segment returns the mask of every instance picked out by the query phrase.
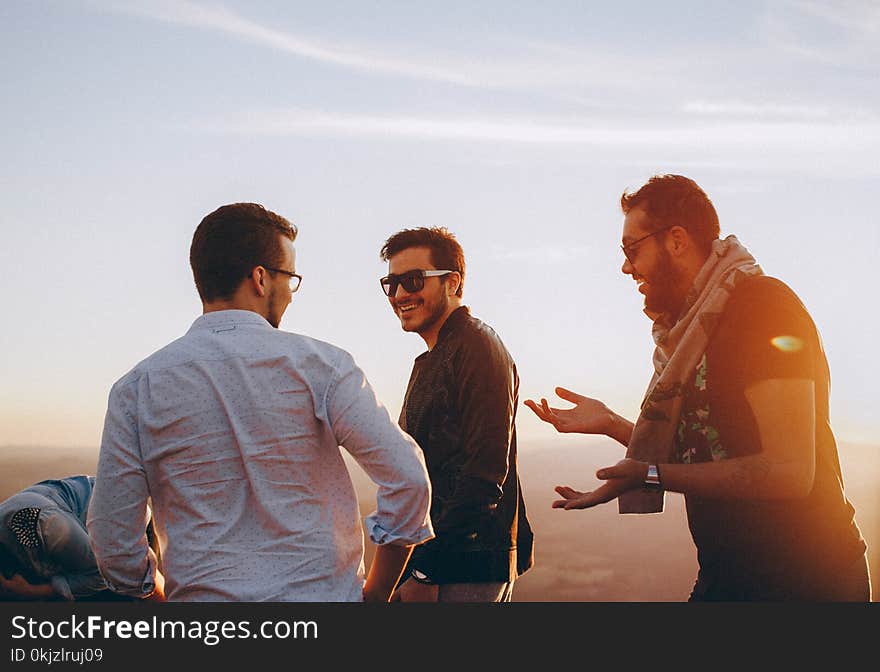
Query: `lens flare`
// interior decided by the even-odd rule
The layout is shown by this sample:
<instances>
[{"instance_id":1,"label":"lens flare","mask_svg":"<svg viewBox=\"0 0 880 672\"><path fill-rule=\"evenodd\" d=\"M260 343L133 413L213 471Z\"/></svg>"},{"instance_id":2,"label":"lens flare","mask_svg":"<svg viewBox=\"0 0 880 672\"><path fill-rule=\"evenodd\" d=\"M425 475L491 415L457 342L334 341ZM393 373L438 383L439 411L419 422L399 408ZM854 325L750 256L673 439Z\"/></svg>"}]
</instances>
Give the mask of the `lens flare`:
<instances>
[{"instance_id":1,"label":"lens flare","mask_svg":"<svg viewBox=\"0 0 880 672\"><path fill-rule=\"evenodd\" d=\"M784 335L772 338L770 342L774 347L783 352L792 353L802 350L804 346L802 339L792 336Z\"/></svg>"}]
</instances>

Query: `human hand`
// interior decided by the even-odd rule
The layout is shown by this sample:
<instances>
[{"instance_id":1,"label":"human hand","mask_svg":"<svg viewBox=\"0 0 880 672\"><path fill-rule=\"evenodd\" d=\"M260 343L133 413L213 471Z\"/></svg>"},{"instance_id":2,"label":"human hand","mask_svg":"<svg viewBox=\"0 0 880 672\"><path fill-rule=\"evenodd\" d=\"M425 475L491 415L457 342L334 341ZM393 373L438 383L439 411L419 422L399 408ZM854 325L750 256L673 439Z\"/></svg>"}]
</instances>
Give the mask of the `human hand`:
<instances>
[{"instance_id":1,"label":"human hand","mask_svg":"<svg viewBox=\"0 0 880 672\"><path fill-rule=\"evenodd\" d=\"M0 598L8 600L29 600L54 599L57 595L54 589L50 583L42 583L32 584L25 577L18 573L8 578L0 572Z\"/></svg>"},{"instance_id":2,"label":"human hand","mask_svg":"<svg viewBox=\"0 0 880 672\"><path fill-rule=\"evenodd\" d=\"M395 593L395 597L392 597L392 601L409 602L437 602L439 594L439 586L436 584L426 584L418 582L412 579L408 579L401 585Z\"/></svg>"},{"instance_id":3,"label":"human hand","mask_svg":"<svg viewBox=\"0 0 880 672\"><path fill-rule=\"evenodd\" d=\"M574 408L567 409L551 408L545 398L541 398L540 405L531 399L524 402L541 420L553 425L559 433L609 434L613 423L614 414L605 404L598 400L583 396L561 387L556 387L555 392L561 398L574 404Z\"/></svg>"},{"instance_id":4,"label":"human hand","mask_svg":"<svg viewBox=\"0 0 880 672\"><path fill-rule=\"evenodd\" d=\"M554 501L551 508L561 508L566 510L590 508L610 501L627 491L641 487L647 474L647 463L625 458L613 466L600 469L597 473L598 478L607 481L594 490L587 492L577 491L567 486L556 486L555 491L564 498Z\"/></svg>"}]
</instances>

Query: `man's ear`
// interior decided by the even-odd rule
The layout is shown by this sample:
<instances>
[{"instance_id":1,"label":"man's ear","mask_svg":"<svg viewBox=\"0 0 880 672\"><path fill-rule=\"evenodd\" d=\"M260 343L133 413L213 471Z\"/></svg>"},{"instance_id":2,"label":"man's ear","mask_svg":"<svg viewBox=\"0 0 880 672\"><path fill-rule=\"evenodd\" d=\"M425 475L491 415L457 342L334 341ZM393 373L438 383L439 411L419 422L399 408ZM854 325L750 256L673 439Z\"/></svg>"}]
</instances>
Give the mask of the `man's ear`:
<instances>
[{"instance_id":1,"label":"man's ear","mask_svg":"<svg viewBox=\"0 0 880 672\"><path fill-rule=\"evenodd\" d=\"M447 290L447 294L450 296L456 296L461 283L461 275L457 272L453 272L447 276L449 280L446 284ZM452 278L455 278L455 283L452 282Z\"/></svg>"},{"instance_id":2,"label":"man's ear","mask_svg":"<svg viewBox=\"0 0 880 672\"><path fill-rule=\"evenodd\" d=\"M267 272L262 266L257 266L252 271L248 279L249 282L257 296L264 297L268 291L267 284Z\"/></svg>"},{"instance_id":3,"label":"man's ear","mask_svg":"<svg viewBox=\"0 0 880 672\"><path fill-rule=\"evenodd\" d=\"M691 248L692 242L689 234L684 227L675 225L669 229L667 238L670 252L675 255L681 255Z\"/></svg>"}]
</instances>

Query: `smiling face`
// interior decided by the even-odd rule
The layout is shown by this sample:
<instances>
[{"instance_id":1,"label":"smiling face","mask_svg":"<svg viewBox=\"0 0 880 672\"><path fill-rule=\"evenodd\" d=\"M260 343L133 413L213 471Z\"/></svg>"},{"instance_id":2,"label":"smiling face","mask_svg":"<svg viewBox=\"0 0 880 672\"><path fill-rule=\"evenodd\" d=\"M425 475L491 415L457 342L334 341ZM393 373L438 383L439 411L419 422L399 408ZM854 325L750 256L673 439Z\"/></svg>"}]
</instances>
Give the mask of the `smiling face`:
<instances>
[{"instance_id":1,"label":"smiling face","mask_svg":"<svg viewBox=\"0 0 880 672\"><path fill-rule=\"evenodd\" d=\"M425 278L423 289L410 293L401 285L396 288L396 292L389 297L389 303L400 321L403 330L418 333L428 344L429 349L433 347L440 329L448 316L461 305L459 297L454 296L459 281L457 274L453 273L446 276ZM431 250L426 247L413 247L402 250L389 259L389 274L398 275L415 270L437 270L431 258Z\"/></svg>"},{"instance_id":2,"label":"smiling face","mask_svg":"<svg viewBox=\"0 0 880 672\"><path fill-rule=\"evenodd\" d=\"M651 315L666 313L677 313L683 302L686 289L682 290L682 274L665 245L667 230L655 234L649 225L647 214L643 208L636 206L625 215L622 239L622 244L626 248L628 257L624 262L621 269L623 273L631 276L638 284L638 291L645 296L645 312Z\"/></svg>"}]
</instances>

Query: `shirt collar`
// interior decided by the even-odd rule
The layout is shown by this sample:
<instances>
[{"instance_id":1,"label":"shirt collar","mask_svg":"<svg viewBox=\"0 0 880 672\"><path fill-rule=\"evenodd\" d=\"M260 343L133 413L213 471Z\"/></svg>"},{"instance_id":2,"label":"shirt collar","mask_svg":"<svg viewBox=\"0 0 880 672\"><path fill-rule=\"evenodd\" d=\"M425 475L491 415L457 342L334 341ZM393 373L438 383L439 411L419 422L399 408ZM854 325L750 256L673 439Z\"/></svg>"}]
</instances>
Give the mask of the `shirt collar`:
<instances>
[{"instance_id":1,"label":"shirt collar","mask_svg":"<svg viewBox=\"0 0 880 672\"><path fill-rule=\"evenodd\" d=\"M252 325L258 325L273 328L264 317L255 312L249 310L231 309L229 310L215 311L203 314L196 319L190 328L190 332L197 329L215 329L219 327L228 327L247 324Z\"/></svg>"}]
</instances>

